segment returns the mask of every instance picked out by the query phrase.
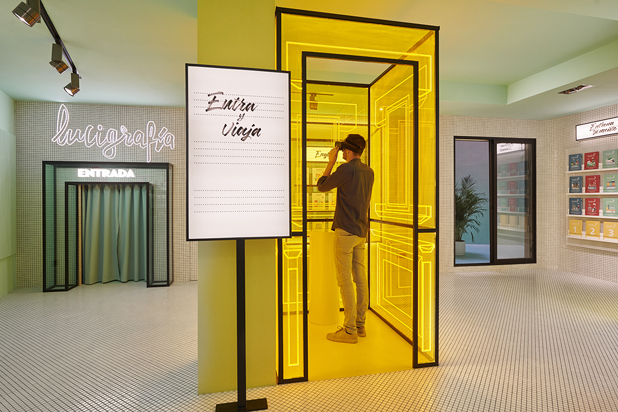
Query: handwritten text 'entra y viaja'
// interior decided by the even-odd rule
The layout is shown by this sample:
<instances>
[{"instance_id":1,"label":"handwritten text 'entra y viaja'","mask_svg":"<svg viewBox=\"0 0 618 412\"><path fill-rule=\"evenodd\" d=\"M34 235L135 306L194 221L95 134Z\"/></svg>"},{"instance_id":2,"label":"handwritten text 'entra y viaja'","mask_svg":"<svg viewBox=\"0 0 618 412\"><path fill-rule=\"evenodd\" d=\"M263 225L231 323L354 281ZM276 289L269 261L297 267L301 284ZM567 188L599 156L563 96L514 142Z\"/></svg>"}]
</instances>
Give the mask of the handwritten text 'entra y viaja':
<instances>
[{"instance_id":1,"label":"handwritten text 'entra y viaja'","mask_svg":"<svg viewBox=\"0 0 618 412\"><path fill-rule=\"evenodd\" d=\"M221 134L228 137L228 133L231 137L240 136L240 141L244 141L249 137L260 137L262 129L253 123L250 127L243 127L240 123L244 120L247 113L254 112L258 107L256 103L245 101L245 99L239 97L229 99L225 99L222 101L216 98L224 96L224 94L221 90L217 92L209 93L208 97L212 98L208 102L208 107L204 110L208 112L213 110L217 110L237 112L238 116L237 120L228 125L227 123L223 125Z\"/></svg>"}]
</instances>

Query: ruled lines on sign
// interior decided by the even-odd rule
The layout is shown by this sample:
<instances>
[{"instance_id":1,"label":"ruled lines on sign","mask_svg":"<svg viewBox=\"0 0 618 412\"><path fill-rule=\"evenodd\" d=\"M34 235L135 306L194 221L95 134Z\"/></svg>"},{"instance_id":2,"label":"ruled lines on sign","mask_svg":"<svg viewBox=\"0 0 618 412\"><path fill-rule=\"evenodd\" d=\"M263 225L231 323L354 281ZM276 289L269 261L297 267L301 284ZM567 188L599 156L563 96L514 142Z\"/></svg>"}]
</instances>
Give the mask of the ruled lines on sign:
<instances>
[{"instance_id":1,"label":"ruled lines on sign","mask_svg":"<svg viewBox=\"0 0 618 412\"><path fill-rule=\"evenodd\" d=\"M193 207L195 213L277 213L285 211L286 200L285 191L278 189L269 190L267 189L204 189L195 191Z\"/></svg>"},{"instance_id":2,"label":"ruled lines on sign","mask_svg":"<svg viewBox=\"0 0 618 412\"><path fill-rule=\"evenodd\" d=\"M192 155L194 164L209 165L235 165L258 166L286 166L284 162L286 158L284 149L266 148L255 148L251 147L250 151L247 150L248 146L243 146L220 147L225 142L215 142L201 141L204 143L216 143L219 147L195 147ZM253 142L239 142L245 145L249 145ZM283 145L278 143L273 143L270 145ZM240 143L238 142L231 142L232 143Z\"/></svg>"}]
</instances>

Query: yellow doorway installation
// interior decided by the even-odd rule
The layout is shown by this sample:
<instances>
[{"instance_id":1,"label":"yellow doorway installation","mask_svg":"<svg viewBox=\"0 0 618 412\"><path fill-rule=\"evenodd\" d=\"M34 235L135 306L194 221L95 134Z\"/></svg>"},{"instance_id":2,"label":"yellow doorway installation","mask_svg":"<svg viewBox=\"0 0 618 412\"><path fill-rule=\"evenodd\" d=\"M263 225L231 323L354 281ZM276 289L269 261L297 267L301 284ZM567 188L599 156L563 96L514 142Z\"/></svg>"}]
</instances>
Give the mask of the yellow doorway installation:
<instances>
[{"instance_id":1,"label":"yellow doorway installation","mask_svg":"<svg viewBox=\"0 0 618 412\"><path fill-rule=\"evenodd\" d=\"M437 28L401 23L278 9L278 68L292 73L292 212L293 238L279 241L278 379L280 383L401 370L438 364L437 257L437 145L436 76ZM334 211L335 193L318 194L314 182L320 173L319 155L351 132L368 137L368 148L361 159L374 169L375 179L370 215L371 220L367 261L370 284L370 316L368 320L368 336L355 345L343 345L326 341L325 332L335 328L314 321L329 292L315 274L320 272L328 280L327 265L317 254L323 254L324 233L329 231ZM350 367L346 359L362 359L361 366Z\"/></svg>"}]
</instances>

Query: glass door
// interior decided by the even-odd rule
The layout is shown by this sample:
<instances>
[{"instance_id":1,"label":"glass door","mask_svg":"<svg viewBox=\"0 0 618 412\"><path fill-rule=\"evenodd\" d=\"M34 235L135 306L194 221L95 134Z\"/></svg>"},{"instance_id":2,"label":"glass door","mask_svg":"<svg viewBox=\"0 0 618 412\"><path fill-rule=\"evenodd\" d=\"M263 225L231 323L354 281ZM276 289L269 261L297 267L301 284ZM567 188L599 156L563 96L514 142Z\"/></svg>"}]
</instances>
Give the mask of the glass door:
<instances>
[{"instance_id":1,"label":"glass door","mask_svg":"<svg viewBox=\"0 0 618 412\"><path fill-rule=\"evenodd\" d=\"M455 140L455 259L455 264L487 264L491 262L490 234L491 230L490 203L489 201L491 180L490 165L490 141L485 139Z\"/></svg>"},{"instance_id":2,"label":"glass door","mask_svg":"<svg viewBox=\"0 0 618 412\"><path fill-rule=\"evenodd\" d=\"M455 266L536 263L536 203L535 190L536 184L535 139L519 139L476 137L459 137L455 138L454 226L455 242Z\"/></svg>"},{"instance_id":3,"label":"glass door","mask_svg":"<svg viewBox=\"0 0 618 412\"><path fill-rule=\"evenodd\" d=\"M392 64L370 87L371 132L370 137L370 165L376 173L370 213L370 308L382 319L389 324L410 344L410 367L435 364L437 360L436 343L437 313L435 305L436 287L436 261L435 190L435 179L419 179L421 170L429 171L435 168L435 141L428 138L421 143L419 89L418 85L419 77L418 65L409 64ZM421 166L421 156L424 160Z\"/></svg>"},{"instance_id":4,"label":"glass door","mask_svg":"<svg viewBox=\"0 0 618 412\"><path fill-rule=\"evenodd\" d=\"M495 226L496 232L496 263L515 263L522 260L529 261L535 259L534 235L535 224L534 211L535 207L534 188L534 147L532 143L506 142L496 141L495 147L496 163L497 209Z\"/></svg>"}]
</instances>

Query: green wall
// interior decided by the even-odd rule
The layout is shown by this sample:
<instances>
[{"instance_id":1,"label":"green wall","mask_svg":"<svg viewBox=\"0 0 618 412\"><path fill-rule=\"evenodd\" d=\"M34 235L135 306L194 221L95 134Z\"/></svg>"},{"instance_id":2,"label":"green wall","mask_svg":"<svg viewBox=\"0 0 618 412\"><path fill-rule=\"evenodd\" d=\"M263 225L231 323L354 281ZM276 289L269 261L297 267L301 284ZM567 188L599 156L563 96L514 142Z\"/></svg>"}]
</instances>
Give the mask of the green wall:
<instances>
[{"instance_id":1,"label":"green wall","mask_svg":"<svg viewBox=\"0 0 618 412\"><path fill-rule=\"evenodd\" d=\"M0 91L0 299L13 290L16 283L16 269L15 265L16 245L16 146L14 132L14 105L12 99Z\"/></svg>"},{"instance_id":2,"label":"green wall","mask_svg":"<svg viewBox=\"0 0 618 412\"><path fill-rule=\"evenodd\" d=\"M201 241L198 249L198 393L207 393L236 390L236 280L235 241ZM270 69L275 69L275 0L232 0L224 1L198 0L198 63L203 64ZM247 387L273 386L276 382L276 240L250 240L246 245Z\"/></svg>"}]
</instances>

